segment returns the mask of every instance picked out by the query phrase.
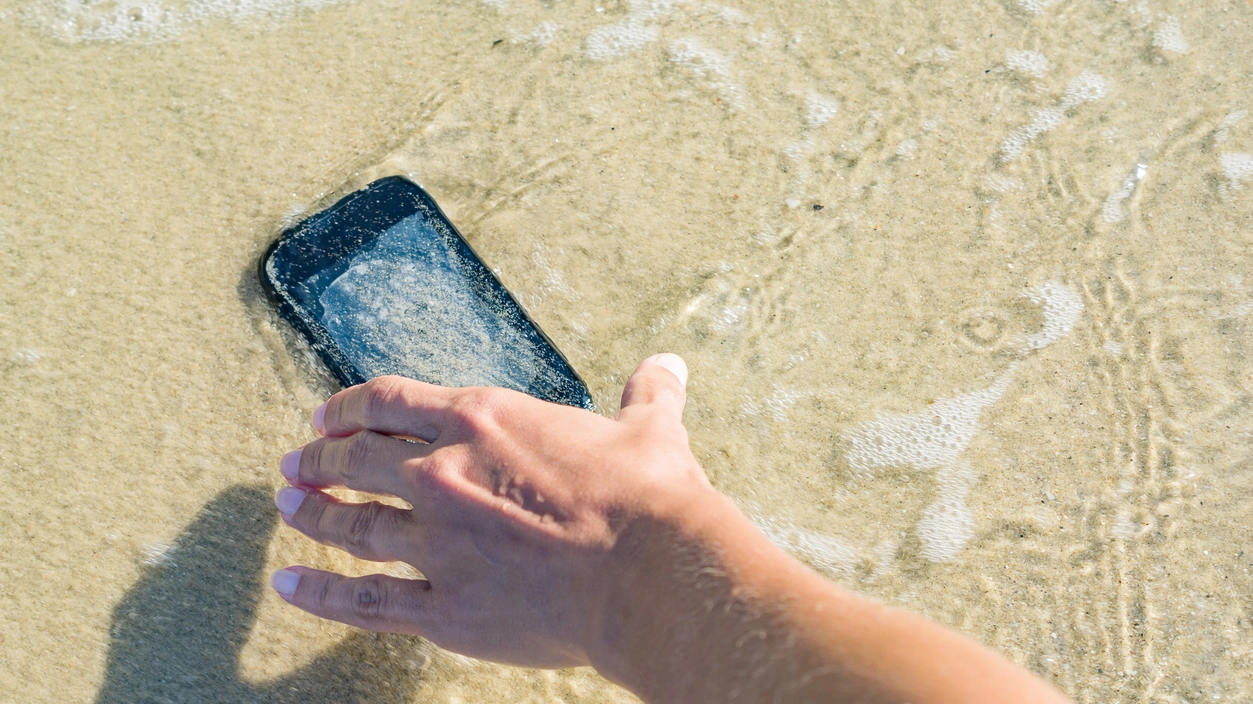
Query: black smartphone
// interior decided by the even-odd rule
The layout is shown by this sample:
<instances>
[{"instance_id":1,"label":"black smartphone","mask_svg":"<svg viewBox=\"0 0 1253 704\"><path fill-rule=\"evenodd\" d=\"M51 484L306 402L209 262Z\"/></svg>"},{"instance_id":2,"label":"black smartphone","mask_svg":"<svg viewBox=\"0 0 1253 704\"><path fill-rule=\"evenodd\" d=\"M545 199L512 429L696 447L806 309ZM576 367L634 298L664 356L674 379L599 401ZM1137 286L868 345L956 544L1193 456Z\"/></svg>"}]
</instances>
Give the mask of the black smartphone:
<instances>
[{"instance_id":1,"label":"black smartphone","mask_svg":"<svg viewBox=\"0 0 1253 704\"><path fill-rule=\"evenodd\" d=\"M569 363L465 241L431 197L420 186L399 176L380 179L284 231L259 262L261 283L281 314L309 343L342 385L350 386L380 375L394 374L445 386L501 386L521 391L544 400L591 409L592 403L586 385Z\"/></svg>"}]
</instances>

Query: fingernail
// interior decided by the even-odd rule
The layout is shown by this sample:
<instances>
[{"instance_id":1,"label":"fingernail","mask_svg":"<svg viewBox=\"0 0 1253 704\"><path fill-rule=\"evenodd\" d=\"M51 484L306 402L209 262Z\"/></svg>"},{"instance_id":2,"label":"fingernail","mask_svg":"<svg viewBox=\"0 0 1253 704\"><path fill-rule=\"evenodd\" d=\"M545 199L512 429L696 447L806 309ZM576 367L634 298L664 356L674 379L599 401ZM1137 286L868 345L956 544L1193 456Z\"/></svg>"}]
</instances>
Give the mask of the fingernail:
<instances>
[{"instance_id":1,"label":"fingernail","mask_svg":"<svg viewBox=\"0 0 1253 704\"><path fill-rule=\"evenodd\" d=\"M688 371L686 363L680 356L670 353L664 353L657 356L656 363L674 374L679 380L682 385L685 389L688 378Z\"/></svg>"},{"instance_id":2,"label":"fingernail","mask_svg":"<svg viewBox=\"0 0 1253 704\"><path fill-rule=\"evenodd\" d=\"M281 569L274 572L271 576L270 582L272 587L280 594L286 597L291 596L296 589L300 578L299 574L294 571L287 569Z\"/></svg>"},{"instance_id":3,"label":"fingernail","mask_svg":"<svg viewBox=\"0 0 1253 704\"><path fill-rule=\"evenodd\" d=\"M295 513L307 495L305 491L292 487L283 487L276 493L275 502L277 507L282 514L289 517Z\"/></svg>"},{"instance_id":4,"label":"fingernail","mask_svg":"<svg viewBox=\"0 0 1253 704\"><path fill-rule=\"evenodd\" d=\"M316 408L312 415L312 424L319 433L320 434L324 434L324 420L327 403L324 402Z\"/></svg>"},{"instance_id":5,"label":"fingernail","mask_svg":"<svg viewBox=\"0 0 1253 704\"><path fill-rule=\"evenodd\" d=\"M297 450L288 453L283 456L280 461L280 473L289 480L295 480L298 473L300 459L302 450Z\"/></svg>"}]
</instances>

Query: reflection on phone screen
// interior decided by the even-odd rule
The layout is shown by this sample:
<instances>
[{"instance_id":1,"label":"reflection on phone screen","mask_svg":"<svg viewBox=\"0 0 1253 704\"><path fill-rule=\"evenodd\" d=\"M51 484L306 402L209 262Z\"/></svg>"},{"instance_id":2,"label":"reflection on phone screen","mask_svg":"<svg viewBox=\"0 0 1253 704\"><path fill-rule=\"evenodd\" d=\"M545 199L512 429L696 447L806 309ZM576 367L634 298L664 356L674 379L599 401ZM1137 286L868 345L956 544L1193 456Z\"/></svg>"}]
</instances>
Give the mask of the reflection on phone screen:
<instances>
[{"instance_id":1,"label":"reflection on phone screen","mask_svg":"<svg viewBox=\"0 0 1253 704\"><path fill-rule=\"evenodd\" d=\"M346 269L330 282L315 281L318 275L305 282L305 291L322 291L317 298L323 312L321 323L350 360L367 378L393 373L447 386L502 386L522 391L561 385L560 376L544 356L543 342L482 297L466 278L476 275L477 267L465 263L432 226L425 213L408 216L384 232L370 246L353 254Z\"/></svg>"}]
</instances>

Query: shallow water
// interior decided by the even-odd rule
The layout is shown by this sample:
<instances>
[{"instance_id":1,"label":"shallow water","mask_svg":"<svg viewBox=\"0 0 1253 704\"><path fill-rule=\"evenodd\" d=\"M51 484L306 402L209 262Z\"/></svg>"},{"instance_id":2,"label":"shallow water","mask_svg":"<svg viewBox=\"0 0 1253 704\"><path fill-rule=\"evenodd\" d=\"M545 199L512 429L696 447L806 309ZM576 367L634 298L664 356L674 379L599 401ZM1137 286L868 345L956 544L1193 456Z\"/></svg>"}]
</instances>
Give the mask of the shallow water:
<instances>
[{"instance_id":1,"label":"shallow water","mask_svg":"<svg viewBox=\"0 0 1253 704\"><path fill-rule=\"evenodd\" d=\"M306 416L332 387L269 309L255 280L255 261L285 222L381 175L405 173L424 185L586 379L602 412L612 413L621 384L639 359L662 349L684 354L692 370L687 422L706 470L775 539L841 584L943 621L997 647L1085 703L1253 700L1253 558L1249 319L1253 309L1253 118L1253 4L1099 0L897 3L497 2L442 4L381 0L142 3L0 0L0 271L4 441L0 443L0 664L7 701L467 701L630 700L588 671L536 672L471 662L411 640L367 635L294 613L262 585L265 572L295 562L359 572L369 569L282 529L269 505L279 454L311 438Z\"/></svg>"}]
</instances>

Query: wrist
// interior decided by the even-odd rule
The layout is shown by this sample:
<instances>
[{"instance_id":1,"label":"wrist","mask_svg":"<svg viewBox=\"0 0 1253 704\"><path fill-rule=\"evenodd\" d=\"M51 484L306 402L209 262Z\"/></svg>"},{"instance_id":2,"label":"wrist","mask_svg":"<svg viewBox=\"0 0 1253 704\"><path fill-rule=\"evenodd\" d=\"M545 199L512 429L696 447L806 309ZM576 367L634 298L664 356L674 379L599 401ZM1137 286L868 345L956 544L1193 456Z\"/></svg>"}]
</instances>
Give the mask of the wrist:
<instances>
[{"instance_id":1,"label":"wrist","mask_svg":"<svg viewBox=\"0 0 1253 704\"><path fill-rule=\"evenodd\" d=\"M683 674L680 669L671 673L675 653L684 649L684 642L699 643L708 627L708 610L730 590L724 545L758 538L765 540L729 499L711 488L703 487L689 491L665 493L666 499L629 522L618 534L603 579L602 595L594 619L587 659L602 675L652 702L659 694L677 695L671 675Z\"/></svg>"}]
</instances>

